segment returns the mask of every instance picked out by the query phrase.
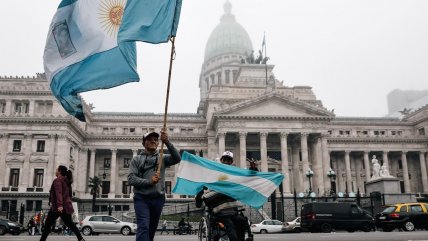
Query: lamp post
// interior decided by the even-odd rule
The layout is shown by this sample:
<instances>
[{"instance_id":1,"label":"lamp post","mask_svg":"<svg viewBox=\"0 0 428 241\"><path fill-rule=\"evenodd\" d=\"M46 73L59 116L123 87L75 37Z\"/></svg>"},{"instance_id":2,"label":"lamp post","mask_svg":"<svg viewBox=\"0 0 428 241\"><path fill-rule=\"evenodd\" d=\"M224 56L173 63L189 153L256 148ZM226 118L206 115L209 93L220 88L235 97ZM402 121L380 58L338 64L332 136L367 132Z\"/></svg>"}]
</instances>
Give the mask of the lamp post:
<instances>
[{"instance_id":1,"label":"lamp post","mask_svg":"<svg viewBox=\"0 0 428 241\"><path fill-rule=\"evenodd\" d=\"M313 177L314 173L311 169L310 169L305 172L307 173L305 173L309 180L309 196L312 192L312 188L311 179Z\"/></svg>"},{"instance_id":2,"label":"lamp post","mask_svg":"<svg viewBox=\"0 0 428 241\"><path fill-rule=\"evenodd\" d=\"M335 172L335 171L330 168L328 172L327 171L327 175L330 179L331 183L331 188L330 193L332 196L336 194L336 176L337 176Z\"/></svg>"}]
</instances>

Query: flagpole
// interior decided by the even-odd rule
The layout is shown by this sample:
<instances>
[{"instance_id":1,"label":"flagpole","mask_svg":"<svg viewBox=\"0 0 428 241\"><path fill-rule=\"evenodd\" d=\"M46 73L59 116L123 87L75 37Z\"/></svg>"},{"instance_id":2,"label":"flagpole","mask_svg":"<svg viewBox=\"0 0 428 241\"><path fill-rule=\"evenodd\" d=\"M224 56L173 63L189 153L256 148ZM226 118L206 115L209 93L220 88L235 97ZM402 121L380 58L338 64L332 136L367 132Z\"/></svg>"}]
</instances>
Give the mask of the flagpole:
<instances>
[{"instance_id":1,"label":"flagpole","mask_svg":"<svg viewBox=\"0 0 428 241\"><path fill-rule=\"evenodd\" d=\"M166 100L164 114L163 126L162 130L166 132L167 120L168 107L169 99L170 86L171 78L172 66L174 58L175 50L175 37L174 35L171 39L172 47L171 45L170 61L168 79L166 96ZM160 176L160 171L164 163L163 154L164 143L162 142L160 150L160 157L158 165L156 172L157 175Z\"/></svg>"},{"instance_id":2,"label":"flagpole","mask_svg":"<svg viewBox=\"0 0 428 241\"><path fill-rule=\"evenodd\" d=\"M265 72L266 84L266 88L268 84L268 80L267 67L267 52L266 45L265 32L264 34L263 42L264 46L265 58L266 58L265 65Z\"/></svg>"}]
</instances>

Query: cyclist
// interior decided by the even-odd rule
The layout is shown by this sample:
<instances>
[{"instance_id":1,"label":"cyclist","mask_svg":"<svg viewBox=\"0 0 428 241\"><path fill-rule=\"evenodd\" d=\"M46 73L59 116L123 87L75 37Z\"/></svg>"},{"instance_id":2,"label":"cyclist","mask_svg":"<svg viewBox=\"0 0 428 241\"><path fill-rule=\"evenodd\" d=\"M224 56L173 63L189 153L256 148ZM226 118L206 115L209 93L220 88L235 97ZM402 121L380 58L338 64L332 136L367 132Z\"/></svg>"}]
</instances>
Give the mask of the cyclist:
<instances>
[{"instance_id":1,"label":"cyclist","mask_svg":"<svg viewBox=\"0 0 428 241\"><path fill-rule=\"evenodd\" d=\"M234 199L224 194L211 190L205 189L198 193L196 197L196 206L201 207L203 202L211 210L216 218L215 219L225 225L226 233L230 241L245 241L245 233L249 225L247 219L243 215L239 215L239 208L242 207L240 203ZM233 165L233 153L229 151L225 151L222 155L220 159L221 163L228 165ZM250 238L246 240L252 240L252 236Z\"/></svg>"}]
</instances>

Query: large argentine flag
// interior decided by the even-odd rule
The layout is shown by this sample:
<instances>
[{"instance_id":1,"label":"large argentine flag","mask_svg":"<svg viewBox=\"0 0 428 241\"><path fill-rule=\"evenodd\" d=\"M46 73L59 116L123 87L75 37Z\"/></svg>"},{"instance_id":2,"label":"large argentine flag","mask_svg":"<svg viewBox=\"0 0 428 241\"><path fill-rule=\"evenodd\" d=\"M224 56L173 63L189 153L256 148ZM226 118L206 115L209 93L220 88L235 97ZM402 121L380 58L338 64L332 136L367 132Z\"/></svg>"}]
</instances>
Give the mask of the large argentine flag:
<instances>
[{"instance_id":1,"label":"large argentine flag","mask_svg":"<svg viewBox=\"0 0 428 241\"><path fill-rule=\"evenodd\" d=\"M260 172L256 172L251 170L243 169L233 166L226 165L205 159L201 157L193 155L185 151L182 156L182 160L178 168L176 185L174 187L173 192L178 194L191 195L195 195L202 190L204 186L212 190L222 193L254 208L259 209L267 200L271 193L273 193L283 180L284 176L278 173Z\"/></svg>"},{"instance_id":2,"label":"large argentine flag","mask_svg":"<svg viewBox=\"0 0 428 241\"><path fill-rule=\"evenodd\" d=\"M83 121L85 120L81 101L78 94L90 90L111 88L125 83L139 81L139 77L136 70L136 52L135 41L143 41L151 43L158 43L167 42L171 36L176 34L181 7L181 0L62 0L50 26L44 54L44 64L46 76L49 82L53 95L57 98L68 113Z\"/></svg>"}]
</instances>

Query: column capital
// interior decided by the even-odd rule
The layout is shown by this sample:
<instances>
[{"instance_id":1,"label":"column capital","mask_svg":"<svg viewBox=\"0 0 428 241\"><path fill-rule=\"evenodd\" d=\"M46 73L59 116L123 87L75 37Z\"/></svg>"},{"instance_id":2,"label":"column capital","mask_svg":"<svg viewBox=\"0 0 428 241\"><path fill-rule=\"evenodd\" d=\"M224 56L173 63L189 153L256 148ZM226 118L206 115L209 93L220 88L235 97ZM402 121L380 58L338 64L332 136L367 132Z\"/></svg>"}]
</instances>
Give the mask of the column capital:
<instances>
[{"instance_id":1,"label":"column capital","mask_svg":"<svg viewBox=\"0 0 428 241\"><path fill-rule=\"evenodd\" d=\"M112 153L112 154L117 152L118 149L117 148L113 148L111 149L110 149Z\"/></svg>"},{"instance_id":2,"label":"column capital","mask_svg":"<svg viewBox=\"0 0 428 241\"><path fill-rule=\"evenodd\" d=\"M226 132L218 132L217 135L220 139L220 137L225 137L226 136Z\"/></svg>"},{"instance_id":3,"label":"column capital","mask_svg":"<svg viewBox=\"0 0 428 241\"><path fill-rule=\"evenodd\" d=\"M351 151L349 150L344 150L344 153L347 155L349 155Z\"/></svg>"},{"instance_id":4,"label":"column capital","mask_svg":"<svg viewBox=\"0 0 428 241\"><path fill-rule=\"evenodd\" d=\"M247 136L248 132L239 132L239 137L241 137L242 138Z\"/></svg>"},{"instance_id":5,"label":"column capital","mask_svg":"<svg viewBox=\"0 0 428 241\"><path fill-rule=\"evenodd\" d=\"M405 154L404 155L408 153L408 151L406 149L405 151L400 151L403 153L401 154Z\"/></svg>"},{"instance_id":6,"label":"column capital","mask_svg":"<svg viewBox=\"0 0 428 241\"><path fill-rule=\"evenodd\" d=\"M424 155L428 152L426 150L422 150L418 151L421 152L419 153Z\"/></svg>"},{"instance_id":7,"label":"column capital","mask_svg":"<svg viewBox=\"0 0 428 241\"><path fill-rule=\"evenodd\" d=\"M96 150L98 149L94 148L88 148L91 152L96 153Z\"/></svg>"},{"instance_id":8,"label":"column capital","mask_svg":"<svg viewBox=\"0 0 428 241\"><path fill-rule=\"evenodd\" d=\"M280 135L282 138L287 138L289 133L287 132L281 132Z\"/></svg>"},{"instance_id":9,"label":"column capital","mask_svg":"<svg viewBox=\"0 0 428 241\"><path fill-rule=\"evenodd\" d=\"M309 134L306 132L301 132L300 135L302 137L307 137Z\"/></svg>"},{"instance_id":10,"label":"column capital","mask_svg":"<svg viewBox=\"0 0 428 241\"><path fill-rule=\"evenodd\" d=\"M268 132L261 132L259 133L260 137L267 137L268 136Z\"/></svg>"},{"instance_id":11,"label":"column capital","mask_svg":"<svg viewBox=\"0 0 428 241\"><path fill-rule=\"evenodd\" d=\"M87 152L89 149L85 147L80 147L79 150L79 152Z\"/></svg>"}]
</instances>

